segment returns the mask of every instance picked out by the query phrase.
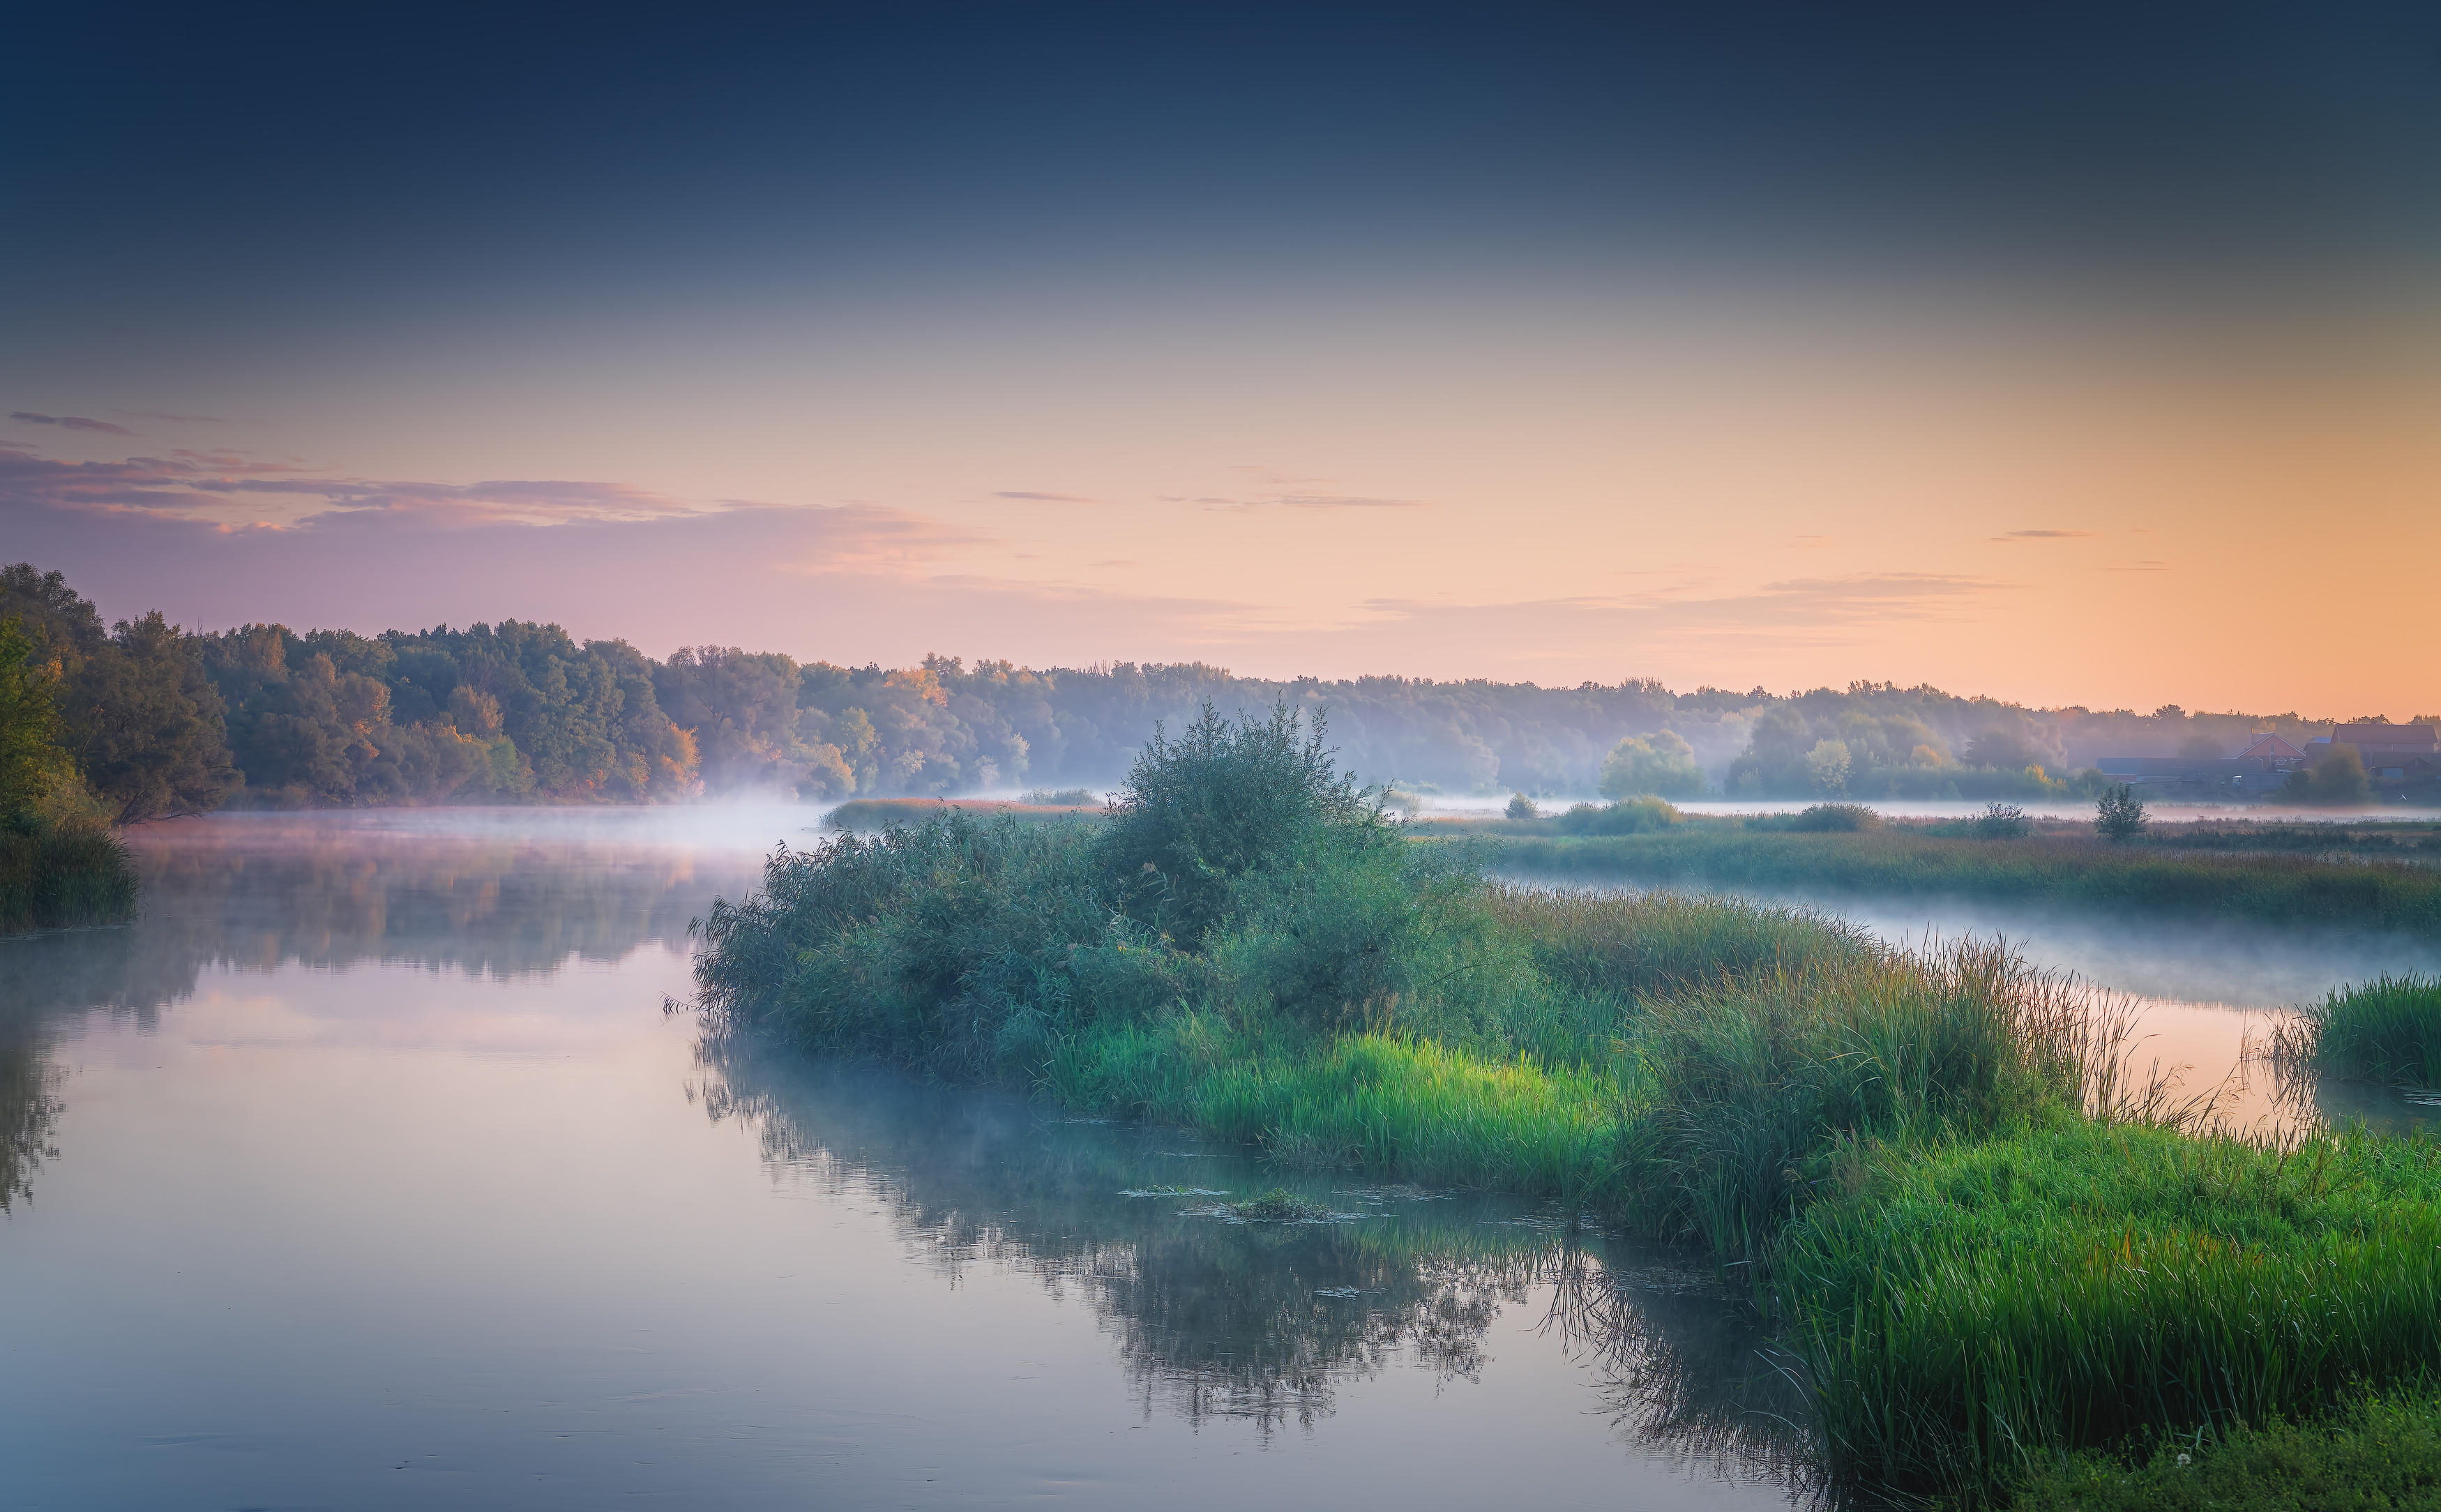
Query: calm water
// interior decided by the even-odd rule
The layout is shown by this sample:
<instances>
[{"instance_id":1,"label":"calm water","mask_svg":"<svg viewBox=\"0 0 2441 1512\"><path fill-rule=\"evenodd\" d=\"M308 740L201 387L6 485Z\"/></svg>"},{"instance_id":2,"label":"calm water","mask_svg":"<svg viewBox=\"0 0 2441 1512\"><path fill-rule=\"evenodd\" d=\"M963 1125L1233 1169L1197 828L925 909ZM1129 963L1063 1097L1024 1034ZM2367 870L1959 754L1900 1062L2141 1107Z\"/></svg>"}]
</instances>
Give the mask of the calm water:
<instances>
[{"instance_id":1,"label":"calm water","mask_svg":"<svg viewBox=\"0 0 2441 1512\"><path fill-rule=\"evenodd\" d=\"M136 927L0 943L0 1168L14 1197L0 1226L0 1269L15 1300L0 1346L0 1504L72 1508L1118 1505L1488 1503L1689 1508L1783 1505L1801 1493L1801 1448L1784 1437L1785 1387L1735 1311L1671 1255L1637 1251L1529 1205L1287 1176L1174 1132L1066 1121L1023 1102L713 1045L663 998L687 991L685 926L716 893L742 891L773 838L804 839L805 811L216 819L146 831L147 913ZM1209 1198L1126 1195L1173 1185L1245 1195L1284 1183L1347 1216L1310 1226L1232 1224L1198 1211Z\"/></svg>"}]
</instances>

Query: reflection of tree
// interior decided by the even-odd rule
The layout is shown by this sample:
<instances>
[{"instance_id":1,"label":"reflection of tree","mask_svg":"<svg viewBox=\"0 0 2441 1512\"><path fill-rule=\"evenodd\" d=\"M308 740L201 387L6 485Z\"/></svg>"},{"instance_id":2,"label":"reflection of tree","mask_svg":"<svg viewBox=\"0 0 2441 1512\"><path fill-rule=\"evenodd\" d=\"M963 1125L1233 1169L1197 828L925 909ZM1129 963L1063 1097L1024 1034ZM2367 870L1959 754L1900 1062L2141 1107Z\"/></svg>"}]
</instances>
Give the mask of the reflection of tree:
<instances>
[{"instance_id":1,"label":"reflection of tree","mask_svg":"<svg viewBox=\"0 0 2441 1512\"><path fill-rule=\"evenodd\" d=\"M0 1027L23 1015L101 1009L148 1020L160 1007L192 993L199 972L208 965L267 970L291 962L334 969L371 960L503 978L550 973L570 959L614 962L645 942L682 946L688 925L717 891L738 891L753 878L750 858L709 869L670 849L370 834L317 822L236 819L136 832L144 889L142 917L130 928L61 932L0 943Z\"/></svg>"},{"instance_id":2,"label":"reflection of tree","mask_svg":"<svg viewBox=\"0 0 2441 1512\"><path fill-rule=\"evenodd\" d=\"M129 1017L149 1033L161 1008L190 996L206 967L269 970L292 962L330 969L373 961L501 978L551 973L570 958L612 962L649 941L680 947L692 918L706 911L715 891L741 892L756 873L750 855L704 866L670 847L367 833L323 815L301 820L230 819L141 828L133 835L143 888L142 914L133 927L67 931L0 941L0 1210L26 1191L26 1179L49 1150L49 1133L60 1108L47 1048L61 1017L95 1012Z\"/></svg>"},{"instance_id":3,"label":"reflection of tree","mask_svg":"<svg viewBox=\"0 0 2441 1512\"><path fill-rule=\"evenodd\" d=\"M1124 1196L1151 1185L1187 1184L1245 1194L1283 1183L1281 1172L1239 1157L1183 1159L1178 1132L1055 1119L1034 1105L969 1090L919 1087L891 1073L808 1063L711 1035L698 1049L703 1077L690 1091L714 1118L750 1123L774 1171L889 1207L904 1242L953 1280L977 1262L1030 1273L1054 1293L1081 1296L1112 1338L1148 1413L1157 1401L1189 1421L1243 1416L1268 1431L1293 1422L1309 1429L1332 1412L1336 1385L1405 1363L1449 1379L1474 1378L1487 1362L1486 1337L1499 1312L1550 1285L1553 1325L1572 1354L1593 1365L1596 1385L1630 1442L1680 1453L1691 1468L1805 1487L1803 1439L1780 1419L1802 1419L1800 1394L1758 1358L1754 1322L1709 1283L1655 1291L1658 1257L1539 1220L1508 1198L1335 1190L1328 1178L1302 1182L1306 1197L1369 1215L1361 1222L1239 1225L1197 1215L1192 1199Z\"/></svg>"},{"instance_id":4,"label":"reflection of tree","mask_svg":"<svg viewBox=\"0 0 2441 1512\"><path fill-rule=\"evenodd\" d=\"M62 1072L45 1055L39 1041L0 1042L0 1212L9 1212L16 1199L30 1194L30 1177L44 1159L58 1156L50 1142L53 1125L62 1107L55 1093Z\"/></svg>"}]
</instances>

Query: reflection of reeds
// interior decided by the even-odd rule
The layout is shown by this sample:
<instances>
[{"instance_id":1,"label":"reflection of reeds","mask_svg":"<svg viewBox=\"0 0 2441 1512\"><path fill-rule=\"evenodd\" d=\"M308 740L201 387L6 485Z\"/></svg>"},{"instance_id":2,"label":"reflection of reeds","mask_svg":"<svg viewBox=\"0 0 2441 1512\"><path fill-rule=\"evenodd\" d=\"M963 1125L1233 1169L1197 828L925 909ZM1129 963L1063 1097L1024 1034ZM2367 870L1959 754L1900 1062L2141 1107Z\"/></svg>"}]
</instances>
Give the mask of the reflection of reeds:
<instances>
[{"instance_id":1,"label":"reflection of reeds","mask_svg":"<svg viewBox=\"0 0 2441 1512\"><path fill-rule=\"evenodd\" d=\"M14 1201L30 1194L30 1177L45 1159L56 1159L59 1153L49 1140L62 1106L55 1093L63 1072L45 1055L40 1042L19 1042L0 1045L0 1214L9 1211Z\"/></svg>"},{"instance_id":2,"label":"reflection of reeds","mask_svg":"<svg viewBox=\"0 0 2441 1512\"><path fill-rule=\"evenodd\" d=\"M1543 1329L1590 1367L1614 1425L1642 1448L1664 1454L1683 1470L1735 1482L1771 1482L1785 1485L1794 1499L1816 1500L1828 1485L1812 1425L1815 1413L1793 1359L1780 1351L1752 1310L1732 1300L1712 1278L1709 1266L1617 1272L1582 1248L1562 1250L1546 1272L1553 1288Z\"/></svg>"}]
</instances>

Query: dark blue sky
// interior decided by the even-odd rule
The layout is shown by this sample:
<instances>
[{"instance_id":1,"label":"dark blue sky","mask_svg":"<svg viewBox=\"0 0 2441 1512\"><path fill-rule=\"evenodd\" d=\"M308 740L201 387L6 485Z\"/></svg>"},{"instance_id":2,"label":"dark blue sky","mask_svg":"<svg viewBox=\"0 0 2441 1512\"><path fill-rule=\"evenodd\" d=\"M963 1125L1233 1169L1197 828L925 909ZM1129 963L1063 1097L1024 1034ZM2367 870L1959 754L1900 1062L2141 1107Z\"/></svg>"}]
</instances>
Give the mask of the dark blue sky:
<instances>
[{"instance_id":1,"label":"dark blue sky","mask_svg":"<svg viewBox=\"0 0 2441 1512\"><path fill-rule=\"evenodd\" d=\"M2392 267L2432 255L2441 225L2441 9L2429 5L1395 6L835 6L751 8L45 8L18 14L0 107L16 157L6 271L22 318L318 302L652 297L682 281L1149 276L1220 269L1326 280L1396 267L1807 266L1890 277L2019 265L2106 272Z\"/></svg>"},{"instance_id":2,"label":"dark blue sky","mask_svg":"<svg viewBox=\"0 0 2441 1512\"><path fill-rule=\"evenodd\" d=\"M1374 672L1773 685L1875 676L2046 700L2319 707L2331 673L2305 641L2235 660L2175 634L2238 598L2420 593L2441 474L2430 419L2441 398L2441 8L2432 4L1403 5L62 8L15 12L0 62L0 133L11 147L0 269L0 557L62 567L114 615L157 606L199 627L262 619L361 628L538 615L660 651L697 639L895 664L932 651L1033 660L1206 657L1261 675ZM2350 671L2362 708L2391 696L2389 664ZM2166 636L2175 657L2121 657L2128 635ZM2301 541L2298 518L2349 522Z\"/></svg>"}]
</instances>

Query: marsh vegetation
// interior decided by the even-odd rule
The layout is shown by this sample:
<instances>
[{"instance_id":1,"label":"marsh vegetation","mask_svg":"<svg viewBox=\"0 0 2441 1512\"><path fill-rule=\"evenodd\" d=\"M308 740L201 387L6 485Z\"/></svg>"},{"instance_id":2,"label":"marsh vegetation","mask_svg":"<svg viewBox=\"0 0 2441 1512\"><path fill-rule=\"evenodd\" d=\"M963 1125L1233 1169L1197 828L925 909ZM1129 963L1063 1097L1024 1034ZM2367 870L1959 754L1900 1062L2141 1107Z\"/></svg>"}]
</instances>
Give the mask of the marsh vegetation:
<instances>
[{"instance_id":1,"label":"marsh vegetation","mask_svg":"<svg viewBox=\"0 0 2441 1512\"><path fill-rule=\"evenodd\" d=\"M2136 898L2273 914L2309 907L2430 924L2440 891L2390 870L2144 852L2106 842L1917 837L1828 807L1817 823L1761 831L1673 823L1617 837L1412 841L1331 765L1321 739L1284 706L1264 720L1201 720L1147 749L1107 818L1032 826L952 813L773 857L761 892L705 919L697 976L705 1008L731 1030L1026 1089L1072 1107L1196 1127L1259 1145L1276 1161L1544 1195L1598 1211L1639 1235L1696 1246L1802 1359L1826 1454L1847 1485L1992 1501L2063 1451L2126 1450L2149 1433L2227 1434L2312 1413L2372 1382L2415 1382L2441 1354L2441 1150L2428 1143L2315 1130L2272 1148L2204 1127L2209 1108L2130 1073L2125 1022L1991 943L1899 951L1803 909L1663 893L1608 897L1490 880L1485 865L1637 847L1714 877L1743 862L1756 880L1935 873L2039 895Z\"/></svg>"}]
</instances>

